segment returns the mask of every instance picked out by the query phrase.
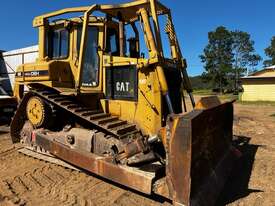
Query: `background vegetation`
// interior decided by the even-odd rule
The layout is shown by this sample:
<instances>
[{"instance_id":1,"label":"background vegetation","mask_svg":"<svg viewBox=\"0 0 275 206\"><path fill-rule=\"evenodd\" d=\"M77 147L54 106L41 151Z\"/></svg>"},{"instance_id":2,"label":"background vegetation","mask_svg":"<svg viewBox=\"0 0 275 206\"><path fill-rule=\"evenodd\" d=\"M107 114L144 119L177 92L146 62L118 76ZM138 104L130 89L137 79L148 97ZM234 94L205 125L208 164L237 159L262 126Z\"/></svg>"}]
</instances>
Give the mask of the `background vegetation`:
<instances>
[{"instance_id":1,"label":"background vegetation","mask_svg":"<svg viewBox=\"0 0 275 206\"><path fill-rule=\"evenodd\" d=\"M211 90L215 92L226 93L237 93L242 90L241 85L240 78L251 73L255 72L257 67L262 60L262 57L255 52L254 43L249 33L238 30L229 31L226 27L220 26L215 29L216 30L208 32L208 42L200 56L201 60L204 65L204 70L203 74L199 76L191 77L191 80L194 90ZM265 53L269 58L263 62L264 66L268 66L275 65L275 36L271 38L270 45L265 49Z\"/></svg>"}]
</instances>

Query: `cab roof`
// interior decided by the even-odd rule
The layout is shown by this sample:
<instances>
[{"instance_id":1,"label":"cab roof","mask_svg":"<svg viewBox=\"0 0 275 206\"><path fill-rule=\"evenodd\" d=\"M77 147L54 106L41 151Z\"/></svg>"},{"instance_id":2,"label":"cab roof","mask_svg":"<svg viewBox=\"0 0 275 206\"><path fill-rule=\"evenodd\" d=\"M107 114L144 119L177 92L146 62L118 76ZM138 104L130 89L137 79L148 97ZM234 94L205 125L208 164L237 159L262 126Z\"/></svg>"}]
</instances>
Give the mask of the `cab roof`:
<instances>
[{"instance_id":1,"label":"cab roof","mask_svg":"<svg viewBox=\"0 0 275 206\"><path fill-rule=\"evenodd\" d=\"M117 16L120 15L121 15L122 19L127 22L132 22L137 20L137 13L141 8L145 8L148 11L150 11L150 1L148 0L138 0L140 1L136 1L128 3L113 5L101 5L99 10L115 18L119 17ZM161 15L169 12L169 9L159 2L157 1L156 7L157 11L158 14Z\"/></svg>"},{"instance_id":2,"label":"cab roof","mask_svg":"<svg viewBox=\"0 0 275 206\"><path fill-rule=\"evenodd\" d=\"M149 13L149 15L151 14L150 1L151 0L138 0L132 2L120 4L106 4L98 5L96 4L91 6L85 7L81 7L69 8L60 10L42 15L35 18L33 22L33 26L36 27L43 25L46 19L69 13L84 12L88 11L90 8L96 6L96 11L99 11L108 15L114 18L120 18L125 22L133 22L139 19L138 18L137 12L142 8L146 9ZM158 1L156 1L156 6L157 14L160 15L166 14L170 12L170 10Z\"/></svg>"}]
</instances>

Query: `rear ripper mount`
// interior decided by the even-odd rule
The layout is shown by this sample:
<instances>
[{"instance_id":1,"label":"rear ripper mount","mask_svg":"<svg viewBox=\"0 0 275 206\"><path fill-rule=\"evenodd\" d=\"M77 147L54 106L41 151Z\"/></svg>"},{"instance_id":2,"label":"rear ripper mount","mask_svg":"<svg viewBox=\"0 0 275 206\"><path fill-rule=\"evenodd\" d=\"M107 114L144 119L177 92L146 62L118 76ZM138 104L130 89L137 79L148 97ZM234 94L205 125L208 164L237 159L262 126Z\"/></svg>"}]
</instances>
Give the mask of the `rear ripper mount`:
<instances>
[{"instance_id":1,"label":"rear ripper mount","mask_svg":"<svg viewBox=\"0 0 275 206\"><path fill-rule=\"evenodd\" d=\"M190 205L195 206L214 205L218 193L222 188L236 158L236 150L231 146L232 140L233 112L233 106L231 101L208 109L200 110L196 110L184 115L173 115L164 132L166 136L167 142L165 143L166 153L165 165L156 160L140 166L127 166L127 164L121 164L115 161L107 155L94 153L78 148L73 145L69 146L61 140L64 135L63 133L52 132L42 129L34 129L30 134L30 144L39 147L62 160L80 168L94 173L105 178L143 193L148 194L154 193L173 200L174 205ZM103 136L111 136L117 139L125 139L126 134L130 135L135 134L142 135L135 127L131 126L125 121L122 125L122 120L116 119L109 122L106 118L114 118L110 115L99 112L95 114L87 108L82 108L67 97L51 91L39 90L33 90L26 94L23 98L11 125L11 134L13 142L18 142L26 121L25 107L28 99L34 96L38 96L55 105L80 118L90 122L92 128L97 128L97 133L103 133ZM119 124L117 127L106 126L112 124ZM91 118L92 115L99 114L96 119ZM205 127L205 125L211 125L211 127ZM103 124L101 120L107 121Z\"/></svg>"}]
</instances>

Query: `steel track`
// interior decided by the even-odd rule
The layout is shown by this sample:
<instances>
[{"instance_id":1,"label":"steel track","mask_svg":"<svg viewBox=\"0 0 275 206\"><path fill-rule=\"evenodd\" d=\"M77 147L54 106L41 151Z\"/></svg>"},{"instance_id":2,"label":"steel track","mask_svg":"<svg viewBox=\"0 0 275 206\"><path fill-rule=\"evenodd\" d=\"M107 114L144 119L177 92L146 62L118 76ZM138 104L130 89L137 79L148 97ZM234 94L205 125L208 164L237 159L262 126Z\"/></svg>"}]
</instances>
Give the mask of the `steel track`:
<instances>
[{"instance_id":1,"label":"steel track","mask_svg":"<svg viewBox=\"0 0 275 206\"><path fill-rule=\"evenodd\" d=\"M114 116L101 110L96 110L89 107L86 107L78 103L73 96L62 95L55 90L47 89L33 89L25 94L19 105L11 124L11 135L13 142L18 142L20 139L20 132L23 127L24 123L27 119L25 110L28 99L34 96L38 96L56 107L63 110L67 112L71 115L90 125L91 129L95 129L106 134L107 135L111 135L119 139L123 139L136 134L140 133L135 124L131 124L124 120L120 120L117 116Z\"/></svg>"}]
</instances>

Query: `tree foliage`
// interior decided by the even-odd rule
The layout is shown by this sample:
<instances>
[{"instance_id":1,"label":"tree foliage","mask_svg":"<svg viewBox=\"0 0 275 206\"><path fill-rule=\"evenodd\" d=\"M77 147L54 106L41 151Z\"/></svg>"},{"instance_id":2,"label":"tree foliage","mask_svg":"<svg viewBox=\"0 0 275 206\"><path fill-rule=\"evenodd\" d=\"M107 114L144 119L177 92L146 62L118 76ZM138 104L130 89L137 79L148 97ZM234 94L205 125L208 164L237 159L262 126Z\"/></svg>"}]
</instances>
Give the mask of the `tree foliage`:
<instances>
[{"instance_id":1,"label":"tree foliage","mask_svg":"<svg viewBox=\"0 0 275 206\"><path fill-rule=\"evenodd\" d=\"M192 85L192 87L195 91L196 90L211 89L212 87L212 86L209 82L203 81L202 77L201 76L201 75L197 76L189 77Z\"/></svg>"},{"instance_id":2,"label":"tree foliage","mask_svg":"<svg viewBox=\"0 0 275 206\"><path fill-rule=\"evenodd\" d=\"M205 71L202 76L203 76L204 80L212 82L213 88L218 88L222 92L225 88L230 89L238 90L239 84L239 80L245 71L252 67L253 69L258 64L261 59L259 55L255 53L254 45L254 41L251 40L251 36L246 32L240 31L239 30L231 31L222 26L220 26L214 31L209 32L208 37L208 43L205 48L203 54L200 56L201 60L204 64Z\"/></svg>"},{"instance_id":3,"label":"tree foliage","mask_svg":"<svg viewBox=\"0 0 275 206\"><path fill-rule=\"evenodd\" d=\"M269 57L271 58L266 60L264 62L264 66L267 66L265 67L275 65L275 36L273 36L271 40L270 46L265 49L265 54Z\"/></svg>"},{"instance_id":4,"label":"tree foliage","mask_svg":"<svg viewBox=\"0 0 275 206\"><path fill-rule=\"evenodd\" d=\"M206 65L204 66L206 71L202 75L204 79L209 81L212 83L213 87L218 88L222 91L223 89L228 83L226 74L229 72L232 67L233 59L232 47L231 46L233 42L232 37L229 31L224 27L220 26L214 31L208 33L208 44L204 50L204 54L200 56L201 60Z\"/></svg>"},{"instance_id":5,"label":"tree foliage","mask_svg":"<svg viewBox=\"0 0 275 206\"><path fill-rule=\"evenodd\" d=\"M234 91L238 90L240 75L241 77L244 72L248 71L249 67L255 68L256 64L257 66L260 60L261 62L261 57L257 54L253 53L255 52L254 46L254 42L255 41L251 40L251 37L249 33L237 30L231 32L232 37L233 41L232 46L232 50L234 57L233 62L234 60L233 68L234 76L233 74L234 84Z\"/></svg>"}]
</instances>

